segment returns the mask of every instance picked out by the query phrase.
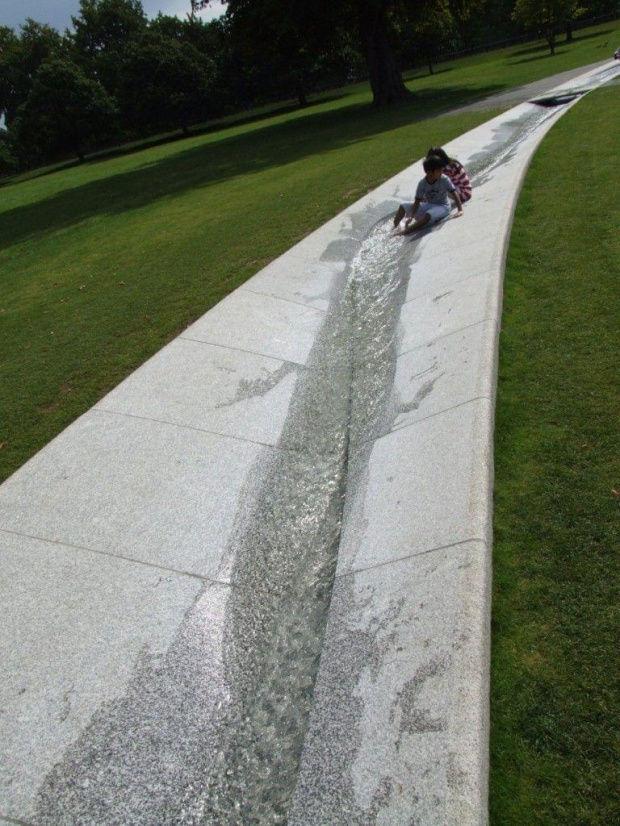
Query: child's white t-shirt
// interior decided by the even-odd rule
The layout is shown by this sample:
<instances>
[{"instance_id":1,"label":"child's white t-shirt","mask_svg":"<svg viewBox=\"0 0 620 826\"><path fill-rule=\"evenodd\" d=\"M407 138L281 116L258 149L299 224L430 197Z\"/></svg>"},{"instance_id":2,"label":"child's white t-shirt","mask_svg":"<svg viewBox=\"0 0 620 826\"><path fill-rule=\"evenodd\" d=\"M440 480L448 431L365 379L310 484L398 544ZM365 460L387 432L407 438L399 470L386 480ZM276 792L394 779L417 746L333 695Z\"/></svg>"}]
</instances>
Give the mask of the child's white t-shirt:
<instances>
[{"instance_id":1,"label":"child's white t-shirt","mask_svg":"<svg viewBox=\"0 0 620 826\"><path fill-rule=\"evenodd\" d=\"M419 183L416 190L416 199L430 203L447 207L449 206L448 193L455 191L455 186L446 175L442 174L433 184L429 183L425 176Z\"/></svg>"}]
</instances>

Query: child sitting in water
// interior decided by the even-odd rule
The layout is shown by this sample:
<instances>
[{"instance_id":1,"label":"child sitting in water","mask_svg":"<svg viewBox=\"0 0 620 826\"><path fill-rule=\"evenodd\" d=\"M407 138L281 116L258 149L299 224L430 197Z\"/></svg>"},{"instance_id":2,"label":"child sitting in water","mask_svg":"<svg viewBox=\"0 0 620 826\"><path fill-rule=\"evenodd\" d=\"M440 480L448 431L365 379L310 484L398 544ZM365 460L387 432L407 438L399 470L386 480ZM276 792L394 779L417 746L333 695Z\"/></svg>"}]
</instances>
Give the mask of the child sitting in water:
<instances>
[{"instance_id":1,"label":"child sitting in water","mask_svg":"<svg viewBox=\"0 0 620 826\"><path fill-rule=\"evenodd\" d=\"M444 168L443 173L452 181L459 193L462 203L467 202L472 196L472 186L466 171L462 165L458 160L449 157L442 147L432 147L428 150L427 157L435 156L440 158L444 163Z\"/></svg>"},{"instance_id":2,"label":"child sitting in water","mask_svg":"<svg viewBox=\"0 0 620 826\"><path fill-rule=\"evenodd\" d=\"M447 197L452 197L458 208L458 217L463 214L461 199L457 189L447 176L442 174L444 163L439 157L430 156L424 160L423 165L425 177L418 183L414 203L406 202L400 205L394 218L394 226L397 227L405 216L405 228L394 234L399 235L405 235L441 220L449 214L450 209Z\"/></svg>"}]
</instances>

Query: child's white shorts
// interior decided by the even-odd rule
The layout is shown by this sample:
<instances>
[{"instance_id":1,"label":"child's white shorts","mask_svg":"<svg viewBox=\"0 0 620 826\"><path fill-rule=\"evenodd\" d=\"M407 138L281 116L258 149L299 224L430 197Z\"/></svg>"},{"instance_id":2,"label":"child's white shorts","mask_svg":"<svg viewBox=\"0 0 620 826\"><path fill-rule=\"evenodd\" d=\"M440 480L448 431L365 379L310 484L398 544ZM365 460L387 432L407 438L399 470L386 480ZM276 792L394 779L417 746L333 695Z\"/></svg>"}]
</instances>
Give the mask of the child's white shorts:
<instances>
[{"instance_id":1,"label":"child's white shorts","mask_svg":"<svg viewBox=\"0 0 620 826\"><path fill-rule=\"evenodd\" d=\"M430 214L430 224L433 224L443 219L449 215L450 210L449 206L444 206L425 202L420 205L415 215L416 221L422 218L424 214ZM405 202L403 205L406 217L412 217L413 206L413 202Z\"/></svg>"}]
</instances>

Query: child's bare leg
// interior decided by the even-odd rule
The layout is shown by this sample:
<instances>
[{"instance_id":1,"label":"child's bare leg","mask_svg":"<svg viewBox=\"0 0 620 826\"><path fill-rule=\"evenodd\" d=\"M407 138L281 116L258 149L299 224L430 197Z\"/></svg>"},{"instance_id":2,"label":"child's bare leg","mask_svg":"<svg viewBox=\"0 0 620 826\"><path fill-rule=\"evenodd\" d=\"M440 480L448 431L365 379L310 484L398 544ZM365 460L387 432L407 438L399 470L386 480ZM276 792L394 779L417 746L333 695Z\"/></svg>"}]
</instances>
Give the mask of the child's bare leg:
<instances>
[{"instance_id":1,"label":"child's bare leg","mask_svg":"<svg viewBox=\"0 0 620 826\"><path fill-rule=\"evenodd\" d=\"M400 205L394 217L393 222L394 227L397 227L404 216L406 211L402 204Z\"/></svg>"},{"instance_id":2,"label":"child's bare leg","mask_svg":"<svg viewBox=\"0 0 620 826\"><path fill-rule=\"evenodd\" d=\"M428 224L432 217L426 212L421 218L409 224L403 232L403 234L408 234L422 228Z\"/></svg>"}]
</instances>

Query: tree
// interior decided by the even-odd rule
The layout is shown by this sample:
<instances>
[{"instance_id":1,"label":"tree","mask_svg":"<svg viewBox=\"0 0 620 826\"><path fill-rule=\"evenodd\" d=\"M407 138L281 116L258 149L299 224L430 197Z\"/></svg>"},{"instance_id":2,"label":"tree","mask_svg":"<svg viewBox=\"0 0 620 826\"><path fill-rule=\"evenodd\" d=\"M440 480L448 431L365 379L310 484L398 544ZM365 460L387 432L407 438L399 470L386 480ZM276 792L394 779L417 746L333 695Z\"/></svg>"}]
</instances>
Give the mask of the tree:
<instances>
[{"instance_id":1,"label":"tree","mask_svg":"<svg viewBox=\"0 0 620 826\"><path fill-rule=\"evenodd\" d=\"M176 40L166 36L155 30L146 32L129 43L124 55L123 70L119 93L119 103L126 123L131 127L143 132L179 125L187 134L189 124L198 117L203 116L215 73L215 66L207 56L200 53L190 43Z\"/></svg>"},{"instance_id":2,"label":"tree","mask_svg":"<svg viewBox=\"0 0 620 826\"><path fill-rule=\"evenodd\" d=\"M20 70L17 56L20 42L11 27L3 26L0 29L0 113L10 122L14 116L17 108L23 101L19 101L19 76Z\"/></svg>"},{"instance_id":3,"label":"tree","mask_svg":"<svg viewBox=\"0 0 620 826\"><path fill-rule=\"evenodd\" d=\"M229 0L227 15L232 45L245 65L248 76L260 85L260 78L267 79L271 87L270 92L282 95L292 92L297 96L300 106L307 105L307 82L319 53L326 47L325 39L318 27L314 26L311 17L311 3L303 3L293 0L283 4L281 0Z\"/></svg>"},{"instance_id":4,"label":"tree","mask_svg":"<svg viewBox=\"0 0 620 826\"><path fill-rule=\"evenodd\" d=\"M21 28L18 36L8 27L0 27L0 114L4 114L6 123L10 127L20 106L25 102L31 89L36 72L43 62L53 56L61 54L65 47L61 36L55 29L28 18Z\"/></svg>"},{"instance_id":5,"label":"tree","mask_svg":"<svg viewBox=\"0 0 620 826\"><path fill-rule=\"evenodd\" d=\"M0 175L5 175L14 172L18 169L18 160L16 156L14 147L12 143L12 138L6 129L0 129Z\"/></svg>"},{"instance_id":6,"label":"tree","mask_svg":"<svg viewBox=\"0 0 620 826\"><path fill-rule=\"evenodd\" d=\"M423 13L412 20L411 29L417 42L424 54L429 68L429 74L433 74L433 63L436 56L437 47L443 45L455 29L455 22L450 5L449 0L437 0L431 8L423 10Z\"/></svg>"},{"instance_id":7,"label":"tree","mask_svg":"<svg viewBox=\"0 0 620 826\"><path fill-rule=\"evenodd\" d=\"M295 0L229 0L226 14L238 36L242 33L246 43L253 42L263 50L278 54L297 76L300 83L313 59L335 45L343 35L347 36L354 28L367 64L374 103L379 106L405 99L409 95L395 60L392 40L394 33L393 19L403 14L407 4L413 4L412 0ZM193 6L195 11L205 7L212 0L198 0ZM418 0L418 4L430 4L434 0Z\"/></svg>"},{"instance_id":8,"label":"tree","mask_svg":"<svg viewBox=\"0 0 620 826\"><path fill-rule=\"evenodd\" d=\"M222 50L223 42L228 36L220 20L205 22L199 18L193 19L181 19L175 16L170 16L159 13L149 24L149 31L156 32L179 42L189 43L201 53L208 56L212 61L217 62L217 56Z\"/></svg>"},{"instance_id":9,"label":"tree","mask_svg":"<svg viewBox=\"0 0 620 826\"><path fill-rule=\"evenodd\" d=\"M115 95L119 87L125 51L130 42L146 30L148 22L140 0L80 0L79 15L72 17L74 32L72 36L76 60L90 77L98 80L110 94Z\"/></svg>"},{"instance_id":10,"label":"tree","mask_svg":"<svg viewBox=\"0 0 620 826\"><path fill-rule=\"evenodd\" d=\"M399 30L409 25L411 19L421 20L425 13L432 13L438 2L445 7L447 0L329 0L228 0L226 17L231 21L232 30L262 53L263 58L269 53L268 62L275 64L275 55L279 55L283 64L302 78L320 57L331 51L337 53L340 43L349 43L352 31L365 59L375 106L380 106L405 100L409 95L395 57ZM483 0L449 0L451 4L457 5L465 17L471 9L479 6ZM212 0L192 0L193 13L209 4Z\"/></svg>"},{"instance_id":11,"label":"tree","mask_svg":"<svg viewBox=\"0 0 620 826\"><path fill-rule=\"evenodd\" d=\"M398 11L398 5L387 0L359 0L355 3L357 15L359 35L368 70L374 105L380 106L405 100L409 95L402 78L402 74L396 62L390 36L390 14Z\"/></svg>"},{"instance_id":12,"label":"tree","mask_svg":"<svg viewBox=\"0 0 620 826\"><path fill-rule=\"evenodd\" d=\"M513 19L527 29L538 29L547 41L550 49L550 54L554 56L557 35L562 25L573 20L585 10L579 6L579 0L516 0L512 15Z\"/></svg>"},{"instance_id":13,"label":"tree","mask_svg":"<svg viewBox=\"0 0 620 826\"><path fill-rule=\"evenodd\" d=\"M66 58L51 58L40 66L34 78L29 96L24 104L18 110L16 121L16 144L26 162L46 160L72 152L83 162L85 150L100 144L115 134L117 117L116 104L99 82L89 79L79 67Z\"/></svg>"}]
</instances>

